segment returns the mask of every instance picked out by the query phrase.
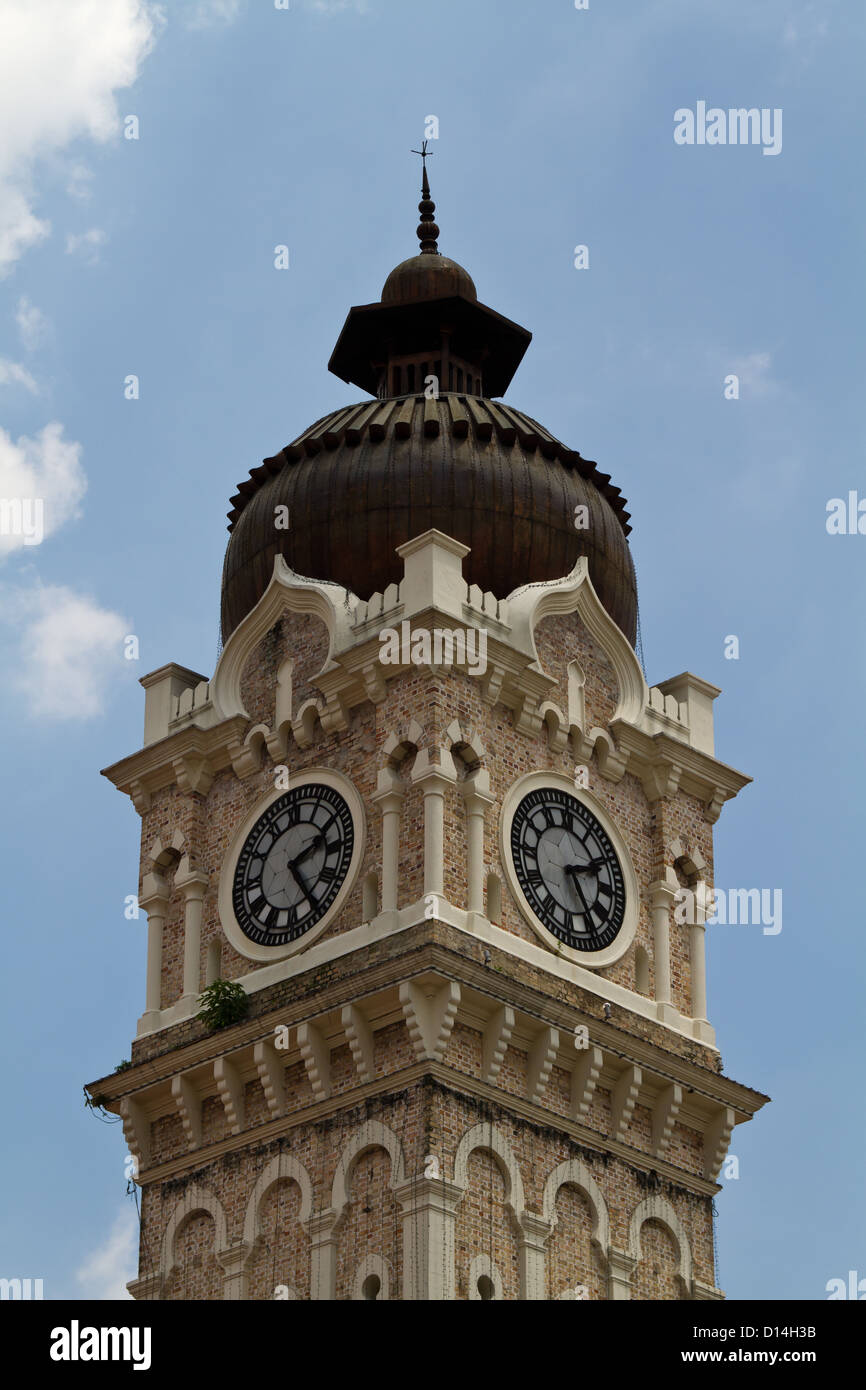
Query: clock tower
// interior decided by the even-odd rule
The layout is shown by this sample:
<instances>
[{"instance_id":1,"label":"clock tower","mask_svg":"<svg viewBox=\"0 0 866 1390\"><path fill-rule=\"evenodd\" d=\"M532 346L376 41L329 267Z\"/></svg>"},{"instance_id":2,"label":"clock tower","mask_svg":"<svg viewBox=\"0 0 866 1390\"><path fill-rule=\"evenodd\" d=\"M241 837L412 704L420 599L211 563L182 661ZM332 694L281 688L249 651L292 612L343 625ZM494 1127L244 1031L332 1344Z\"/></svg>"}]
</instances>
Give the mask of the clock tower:
<instances>
[{"instance_id":1,"label":"clock tower","mask_svg":"<svg viewBox=\"0 0 866 1390\"><path fill-rule=\"evenodd\" d=\"M527 331L481 303L469 273L441 254L425 168L417 253L389 274L379 301L351 309L328 365L365 397L327 415L250 473L233 498L222 587L223 653L210 676L171 663L145 677L144 748L105 770L142 816L140 903L147 915L147 987L130 1066L89 1086L91 1096L122 1119L141 1190L140 1270L130 1292L150 1300L717 1299L712 1200L734 1125L748 1120L767 1098L724 1076L706 1001L703 905L713 874L712 824L748 779L714 755L713 703L720 690L688 672L649 688L635 653L637 599L626 502L610 477L503 398L531 339ZM204 989L231 981L242 1004L221 1027L198 1018Z\"/></svg>"}]
</instances>

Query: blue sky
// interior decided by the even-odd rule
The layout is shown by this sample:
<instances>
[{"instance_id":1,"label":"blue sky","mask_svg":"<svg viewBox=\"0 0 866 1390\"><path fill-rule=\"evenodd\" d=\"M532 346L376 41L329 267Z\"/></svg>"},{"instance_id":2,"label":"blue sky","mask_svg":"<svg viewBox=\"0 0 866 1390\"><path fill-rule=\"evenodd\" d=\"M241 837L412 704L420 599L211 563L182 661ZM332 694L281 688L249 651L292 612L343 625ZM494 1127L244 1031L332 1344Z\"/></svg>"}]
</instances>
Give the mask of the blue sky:
<instances>
[{"instance_id":1,"label":"blue sky","mask_svg":"<svg viewBox=\"0 0 866 1390\"><path fill-rule=\"evenodd\" d=\"M443 251L469 268L483 301L535 333L507 399L609 472L630 501L647 673L652 684L688 668L724 688L716 707L718 756L756 779L723 813L716 829L716 885L783 890L783 931L717 926L709 939L709 1006L728 1074L773 1096L773 1104L733 1137L741 1175L719 1194L719 1282L732 1299L823 1299L828 1279L866 1272L861 1164L864 930L857 875L863 837L864 535L828 536L827 501L866 490L863 442L863 69L866 14L837 0L592 0L586 12L566 0L292 2L287 12L268 1L6 0L0 34L0 496L37 488L46 501L42 544L0 535L0 710L4 724L2 1013L6 1056L1 1275L44 1278L46 1297L114 1297L134 1271L134 1208L125 1194L124 1140L83 1109L81 1086L127 1057L144 996L145 922L126 922L122 905L137 884L138 816L97 771L140 746L144 698L136 679L172 659L209 675L216 659L227 502L246 472L327 411L359 398L325 368L349 305L374 301L390 268L413 251L419 169L413 156L429 114L440 120L430 172ZM675 145L674 111L711 106L782 109L783 147ZM141 660L124 661L122 638L137 634ZM277 244L289 246L290 270L273 269ZM727 374L740 376L740 399L724 399ZM589 246L589 270L574 269L575 245ZM124 379L139 377L139 400L124 399ZM739 660L724 659L728 636L739 637ZM127 116L138 117L139 139L123 138Z\"/></svg>"}]
</instances>

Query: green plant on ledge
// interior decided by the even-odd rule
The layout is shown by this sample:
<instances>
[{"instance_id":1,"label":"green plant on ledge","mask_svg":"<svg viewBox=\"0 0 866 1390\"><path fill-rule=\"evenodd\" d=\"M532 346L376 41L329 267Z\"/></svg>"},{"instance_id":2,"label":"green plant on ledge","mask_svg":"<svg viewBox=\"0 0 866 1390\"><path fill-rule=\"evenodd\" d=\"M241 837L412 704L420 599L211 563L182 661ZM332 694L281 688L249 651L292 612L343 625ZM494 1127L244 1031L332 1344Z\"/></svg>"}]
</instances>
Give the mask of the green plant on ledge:
<instances>
[{"instance_id":1,"label":"green plant on ledge","mask_svg":"<svg viewBox=\"0 0 866 1390\"><path fill-rule=\"evenodd\" d=\"M224 1028L236 1023L246 1017L249 1007L249 998L241 985L237 983L218 979L204 990L199 999L199 1003L202 1007L196 1017L212 1030Z\"/></svg>"}]
</instances>

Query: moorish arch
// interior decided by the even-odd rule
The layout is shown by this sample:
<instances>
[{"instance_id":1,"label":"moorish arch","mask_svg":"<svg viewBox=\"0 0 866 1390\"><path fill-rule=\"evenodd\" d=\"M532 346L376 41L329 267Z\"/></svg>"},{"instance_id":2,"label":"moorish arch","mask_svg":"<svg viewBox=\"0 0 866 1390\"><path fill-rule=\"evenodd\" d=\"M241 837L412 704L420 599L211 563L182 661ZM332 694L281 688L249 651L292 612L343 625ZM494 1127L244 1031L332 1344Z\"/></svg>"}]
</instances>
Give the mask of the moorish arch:
<instances>
[{"instance_id":1,"label":"moorish arch","mask_svg":"<svg viewBox=\"0 0 866 1390\"><path fill-rule=\"evenodd\" d=\"M505 1200L515 1217L519 1217L525 1209L524 1187L518 1164L510 1144L495 1126L480 1122L469 1129L463 1136L455 1153L453 1175L453 1182L465 1192L468 1186L468 1172L469 1158L475 1150L480 1149L490 1153L496 1161L505 1182Z\"/></svg>"},{"instance_id":2,"label":"moorish arch","mask_svg":"<svg viewBox=\"0 0 866 1390\"><path fill-rule=\"evenodd\" d=\"M217 1197L206 1189L194 1184L188 1188L175 1207L165 1229L161 1246L160 1271L163 1279L168 1279L175 1264L175 1246L177 1237L182 1227L190 1218L199 1213L210 1215L214 1222L214 1254L218 1257L228 1246L226 1214L222 1204Z\"/></svg>"},{"instance_id":3,"label":"moorish arch","mask_svg":"<svg viewBox=\"0 0 866 1390\"><path fill-rule=\"evenodd\" d=\"M692 1260L690 1244L684 1225L672 1205L657 1193L642 1200L632 1213L629 1224L627 1252L637 1262L641 1257L640 1232L646 1221L656 1221L666 1229L673 1241L676 1250L678 1262L677 1275L681 1279L688 1297L692 1287Z\"/></svg>"},{"instance_id":4,"label":"moorish arch","mask_svg":"<svg viewBox=\"0 0 866 1390\"><path fill-rule=\"evenodd\" d=\"M369 1120L352 1135L346 1144L339 1159L332 1186L331 1207L338 1217L342 1216L350 1199L350 1183L352 1171L359 1158L370 1150L383 1149L389 1154L391 1161L390 1185L393 1191L404 1179L404 1160L401 1142L389 1127L376 1120Z\"/></svg>"},{"instance_id":5,"label":"moorish arch","mask_svg":"<svg viewBox=\"0 0 866 1390\"><path fill-rule=\"evenodd\" d=\"M591 1238L606 1260L609 1244L609 1219L607 1207L602 1192L585 1163L580 1160L573 1159L565 1161L552 1171L546 1182L542 1202L543 1218L554 1226L557 1220L556 1209L556 1198L561 1187L567 1184L578 1188L586 1198L590 1208L592 1220Z\"/></svg>"},{"instance_id":6,"label":"moorish arch","mask_svg":"<svg viewBox=\"0 0 866 1390\"><path fill-rule=\"evenodd\" d=\"M260 1175L250 1195L246 1208L243 1231L243 1241L252 1248L261 1234L259 1216L261 1208L271 1188L282 1180L293 1180L301 1190L301 1203L298 1219L302 1224L311 1217L313 1205L313 1191L311 1181L306 1169L300 1161L288 1152L282 1152L268 1163Z\"/></svg>"}]
</instances>

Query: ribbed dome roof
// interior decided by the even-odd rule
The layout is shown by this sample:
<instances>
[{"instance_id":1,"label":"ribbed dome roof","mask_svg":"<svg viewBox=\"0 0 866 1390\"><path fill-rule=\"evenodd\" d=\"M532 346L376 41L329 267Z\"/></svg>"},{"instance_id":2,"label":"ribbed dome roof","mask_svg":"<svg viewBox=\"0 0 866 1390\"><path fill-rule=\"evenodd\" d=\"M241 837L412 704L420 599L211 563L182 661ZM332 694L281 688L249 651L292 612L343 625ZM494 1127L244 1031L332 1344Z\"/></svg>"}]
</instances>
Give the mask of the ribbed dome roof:
<instances>
[{"instance_id":1,"label":"ribbed dome roof","mask_svg":"<svg viewBox=\"0 0 866 1390\"><path fill-rule=\"evenodd\" d=\"M463 569L466 580L503 597L522 583L555 579L569 573L580 555L587 556L592 579L603 605L633 643L635 637L637 605L634 569L626 537L630 531L624 497L595 464L562 444L531 418L502 402L445 392L437 399L416 395L371 401L332 412L251 473L234 498L223 578L222 623L224 641L267 589L278 551L298 574L342 583L364 599L402 579L402 565L395 548L434 527L471 547ZM288 506L292 529L281 532L274 527L275 507ZM588 507L589 528L575 530L575 506Z\"/></svg>"}]
</instances>

